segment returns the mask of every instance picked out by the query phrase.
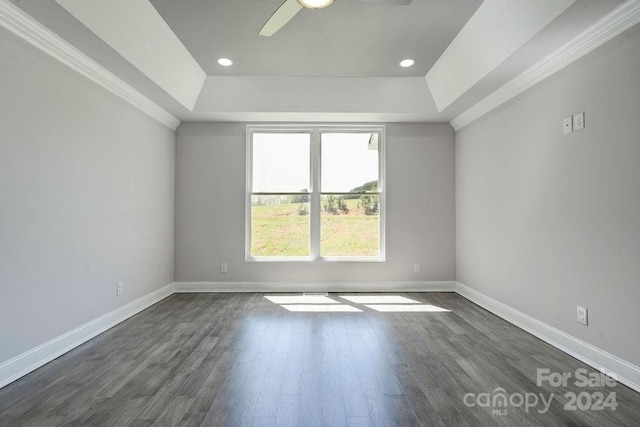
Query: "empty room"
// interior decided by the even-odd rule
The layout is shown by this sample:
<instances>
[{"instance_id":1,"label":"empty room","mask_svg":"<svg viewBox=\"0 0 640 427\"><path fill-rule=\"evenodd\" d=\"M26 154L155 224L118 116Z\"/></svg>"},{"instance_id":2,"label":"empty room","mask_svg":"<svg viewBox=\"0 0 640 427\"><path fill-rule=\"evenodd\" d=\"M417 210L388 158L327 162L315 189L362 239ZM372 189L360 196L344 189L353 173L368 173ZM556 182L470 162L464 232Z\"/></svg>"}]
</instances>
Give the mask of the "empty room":
<instances>
[{"instance_id":1,"label":"empty room","mask_svg":"<svg viewBox=\"0 0 640 427\"><path fill-rule=\"evenodd\" d=\"M0 0L0 426L636 426L640 424L640 186L640 0Z\"/></svg>"}]
</instances>

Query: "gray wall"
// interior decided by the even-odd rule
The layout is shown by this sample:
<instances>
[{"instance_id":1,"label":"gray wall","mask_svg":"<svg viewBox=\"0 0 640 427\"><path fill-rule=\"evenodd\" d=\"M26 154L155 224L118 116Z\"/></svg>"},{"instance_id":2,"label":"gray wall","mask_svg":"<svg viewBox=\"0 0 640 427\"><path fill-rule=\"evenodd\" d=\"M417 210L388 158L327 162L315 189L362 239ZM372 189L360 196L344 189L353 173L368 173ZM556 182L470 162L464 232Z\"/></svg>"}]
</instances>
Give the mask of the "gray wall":
<instances>
[{"instance_id":1,"label":"gray wall","mask_svg":"<svg viewBox=\"0 0 640 427\"><path fill-rule=\"evenodd\" d=\"M638 337L640 289L640 115L640 27L635 27L483 118L456 133L457 279L461 282L532 316L640 366L640 341ZM562 136L561 118L585 110L586 129ZM589 308L590 325L586 327L576 322L576 304Z\"/></svg>"},{"instance_id":2,"label":"gray wall","mask_svg":"<svg viewBox=\"0 0 640 427\"><path fill-rule=\"evenodd\" d=\"M0 31L0 207L0 362L7 360L173 281L175 134L108 92L5 31ZM124 295L115 297L116 281L124 281Z\"/></svg>"},{"instance_id":3,"label":"gray wall","mask_svg":"<svg viewBox=\"0 0 640 427\"><path fill-rule=\"evenodd\" d=\"M386 156L387 194L386 263L247 263L244 259L245 176L246 124L203 123L182 123L177 134L176 191L176 281L377 281L424 281L453 280L455 276L454 169L454 150L453 131L448 124L392 124L387 126ZM229 273L220 273L220 262L229 262ZM422 273L413 273L413 263L422 263Z\"/></svg>"}]
</instances>

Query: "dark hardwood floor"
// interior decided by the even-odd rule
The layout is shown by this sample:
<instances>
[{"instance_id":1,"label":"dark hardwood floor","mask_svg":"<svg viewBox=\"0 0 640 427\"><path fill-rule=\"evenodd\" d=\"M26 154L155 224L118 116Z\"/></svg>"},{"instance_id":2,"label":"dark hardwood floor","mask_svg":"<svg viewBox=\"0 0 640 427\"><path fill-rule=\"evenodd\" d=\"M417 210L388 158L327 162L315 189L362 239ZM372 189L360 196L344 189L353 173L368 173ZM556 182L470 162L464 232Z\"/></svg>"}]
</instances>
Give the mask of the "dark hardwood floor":
<instances>
[{"instance_id":1,"label":"dark hardwood floor","mask_svg":"<svg viewBox=\"0 0 640 427\"><path fill-rule=\"evenodd\" d=\"M636 426L640 424L640 395L622 385L581 387L576 382L576 370L587 366L453 293L409 293L395 294L450 310L446 312L379 312L331 293L330 298L363 311L354 313L326 312L322 313L292 312L264 298L264 294L175 294L19 380L0 390L0 426L108 425L115 426L168 425L309 426L438 425L469 426L563 425ZM536 384L538 369L548 369L550 373L569 373L573 376L566 385ZM591 405L605 404L600 411ZM580 397L572 403L572 393Z\"/></svg>"}]
</instances>

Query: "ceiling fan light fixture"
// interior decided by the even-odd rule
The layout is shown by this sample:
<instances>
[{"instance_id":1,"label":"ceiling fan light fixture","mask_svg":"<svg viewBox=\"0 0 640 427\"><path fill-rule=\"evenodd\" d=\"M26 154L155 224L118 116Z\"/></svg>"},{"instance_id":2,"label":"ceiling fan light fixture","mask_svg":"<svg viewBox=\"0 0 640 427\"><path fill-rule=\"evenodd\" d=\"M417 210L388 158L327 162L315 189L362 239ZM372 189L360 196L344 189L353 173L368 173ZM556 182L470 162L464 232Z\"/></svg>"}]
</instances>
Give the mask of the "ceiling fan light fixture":
<instances>
[{"instance_id":1,"label":"ceiling fan light fixture","mask_svg":"<svg viewBox=\"0 0 640 427\"><path fill-rule=\"evenodd\" d=\"M321 9L326 7L332 4L334 0L298 0L298 1L303 7L311 9Z\"/></svg>"},{"instance_id":2,"label":"ceiling fan light fixture","mask_svg":"<svg viewBox=\"0 0 640 427\"><path fill-rule=\"evenodd\" d=\"M407 68L412 66L415 64L415 60L411 59L405 59L401 61L400 61L399 65L401 66L399 67Z\"/></svg>"},{"instance_id":3,"label":"ceiling fan light fixture","mask_svg":"<svg viewBox=\"0 0 640 427\"><path fill-rule=\"evenodd\" d=\"M219 58L217 61L218 64L222 66L228 67L232 65L233 65L233 61L227 58Z\"/></svg>"}]
</instances>

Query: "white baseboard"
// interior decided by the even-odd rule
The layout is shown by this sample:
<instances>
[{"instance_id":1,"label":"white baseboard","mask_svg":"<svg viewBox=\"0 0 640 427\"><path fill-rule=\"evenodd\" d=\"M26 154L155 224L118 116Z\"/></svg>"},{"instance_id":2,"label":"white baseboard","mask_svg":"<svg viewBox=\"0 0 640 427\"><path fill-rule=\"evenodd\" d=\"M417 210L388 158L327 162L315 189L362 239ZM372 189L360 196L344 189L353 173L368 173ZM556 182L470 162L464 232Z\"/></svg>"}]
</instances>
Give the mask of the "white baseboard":
<instances>
[{"instance_id":1,"label":"white baseboard","mask_svg":"<svg viewBox=\"0 0 640 427\"><path fill-rule=\"evenodd\" d=\"M640 392L640 368L622 359L536 319L467 286L458 282L456 286L456 292L460 295L507 321L524 330L562 351L594 368L606 373L614 378L619 382L635 390Z\"/></svg>"},{"instance_id":2,"label":"white baseboard","mask_svg":"<svg viewBox=\"0 0 640 427\"><path fill-rule=\"evenodd\" d=\"M614 376L620 382L640 393L640 367L634 365L594 346L589 344L458 282L446 281L424 282L410 281L398 281L394 282L176 282L142 297L20 355L0 364L0 389L49 362L174 293L205 292L403 292L455 292L496 315L590 366Z\"/></svg>"},{"instance_id":3,"label":"white baseboard","mask_svg":"<svg viewBox=\"0 0 640 427\"><path fill-rule=\"evenodd\" d=\"M455 292L456 282L450 281L391 281L389 282L178 282L174 283L174 292L178 293L201 292L327 292Z\"/></svg>"},{"instance_id":4,"label":"white baseboard","mask_svg":"<svg viewBox=\"0 0 640 427\"><path fill-rule=\"evenodd\" d=\"M107 330L130 317L173 294L173 283L146 295L78 327L43 344L0 364L0 388L22 377Z\"/></svg>"}]
</instances>

